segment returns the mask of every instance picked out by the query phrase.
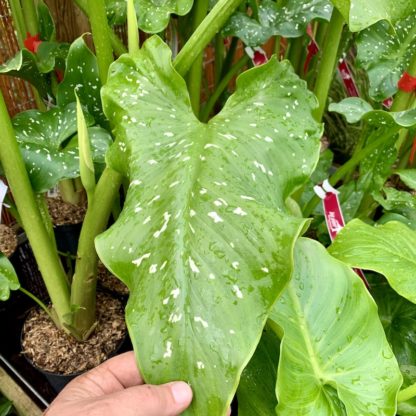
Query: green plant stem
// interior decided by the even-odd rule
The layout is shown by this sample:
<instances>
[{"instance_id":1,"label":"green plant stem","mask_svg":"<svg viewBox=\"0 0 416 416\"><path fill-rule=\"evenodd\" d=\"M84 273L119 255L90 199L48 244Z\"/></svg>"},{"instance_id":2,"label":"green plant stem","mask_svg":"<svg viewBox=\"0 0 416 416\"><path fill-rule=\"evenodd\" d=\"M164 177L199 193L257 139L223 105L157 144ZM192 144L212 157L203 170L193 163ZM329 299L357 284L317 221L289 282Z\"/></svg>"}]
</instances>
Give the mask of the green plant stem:
<instances>
[{"instance_id":1,"label":"green plant stem","mask_svg":"<svg viewBox=\"0 0 416 416\"><path fill-rule=\"evenodd\" d=\"M33 36L39 32L38 21L36 6L33 0L21 0L22 9L27 31Z\"/></svg>"},{"instance_id":2,"label":"green plant stem","mask_svg":"<svg viewBox=\"0 0 416 416\"><path fill-rule=\"evenodd\" d=\"M350 172L364 159L369 155L376 150L399 131L399 127L396 126L390 130L364 148L360 152L350 159L333 174L329 180L330 184L334 186L341 180ZM317 196L314 196L307 204L304 209L303 213L305 217L309 217L312 213L316 206L320 200Z\"/></svg>"},{"instance_id":3,"label":"green plant stem","mask_svg":"<svg viewBox=\"0 0 416 416\"><path fill-rule=\"evenodd\" d=\"M249 4L252 10L252 17L257 20L258 20L259 15L259 11L258 7L257 0L249 0Z\"/></svg>"},{"instance_id":4,"label":"green plant stem","mask_svg":"<svg viewBox=\"0 0 416 416\"><path fill-rule=\"evenodd\" d=\"M111 45L115 54L118 56L123 55L121 54L127 53L127 49L114 31L109 27L108 23L107 21L108 32L110 37ZM87 4L87 0L74 0L75 3L78 7L90 21L89 14Z\"/></svg>"},{"instance_id":5,"label":"green plant stem","mask_svg":"<svg viewBox=\"0 0 416 416\"><path fill-rule=\"evenodd\" d=\"M203 108L201 112L200 118L202 122L207 122L210 115L217 101L225 90L232 79L249 61L249 56L245 55L235 64L232 67L228 73L223 77L213 93L210 97L206 104Z\"/></svg>"},{"instance_id":6,"label":"green plant stem","mask_svg":"<svg viewBox=\"0 0 416 416\"><path fill-rule=\"evenodd\" d=\"M214 36L222 27L231 15L237 8L241 4L243 0L219 0L212 10L197 29L192 35L174 60L174 66L180 75L184 76L189 70L195 60Z\"/></svg>"},{"instance_id":7,"label":"green plant stem","mask_svg":"<svg viewBox=\"0 0 416 416\"><path fill-rule=\"evenodd\" d=\"M74 205L76 205L80 203L80 195L76 190L74 185L74 181L71 179L65 179L61 181L60 181L58 187L59 185L59 192L63 200Z\"/></svg>"},{"instance_id":8,"label":"green plant stem","mask_svg":"<svg viewBox=\"0 0 416 416\"><path fill-rule=\"evenodd\" d=\"M301 71L301 66L302 58L304 55L305 49L304 44L304 40L303 36L302 36L292 40L291 46L288 58L292 64L293 67L296 73L299 75Z\"/></svg>"},{"instance_id":9,"label":"green plant stem","mask_svg":"<svg viewBox=\"0 0 416 416\"><path fill-rule=\"evenodd\" d=\"M71 289L71 304L77 308L74 312L73 329L79 339L83 340L87 338L95 326L95 307L96 277L98 258L95 249L94 241L96 236L105 230L113 206L113 202L118 194L118 191L122 181L122 176L117 172L108 167L106 167L98 182L91 202L88 207L81 231L78 247L76 264Z\"/></svg>"},{"instance_id":10,"label":"green plant stem","mask_svg":"<svg viewBox=\"0 0 416 416\"><path fill-rule=\"evenodd\" d=\"M45 194L36 194L35 197L36 197L37 205L43 221L43 223L55 249L57 249L56 241L54 231L53 225L51 217L49 213L48 207Z\"/></svg>"},{"instance_id":11,"label":"green plant stem","mask_svg":"<svg viewBox=\"0 0 416 416\"><path fill-rule=\"evenodd\" d=\"M217 34L215 37L215 60L214 65L215 63L214 71L215 69L214 82L216 86L220 81L223 66L224 60L224 38L220 35L222 34Z\"/></svg>"},{"instance_id":12,"label":"green plant stem","mask_svg":"<svg viewBox=\"0 0 416 416\"><path fill-rule=\"evenodd\" d=\"M339 11L334 7L333 13L326 32L326 35L323 47L323 52L317 72L317 78L314 90L314 92L318 99L319 107L314 112L314 116L317 121L321 122L326 106L329 91L337 61L338 51L344 24L343 18Z\"/></svg>"},{"instance_id":13,"label":"green plant stem","mask_svg":"<svg viewBox=\"0 0 416 416\"><path fill-rule=\"evenodd\" d=\"M404 402L413 398L416 396L416 383L413 384L402 390L398 393L398 397L397 399L398 403Z\"/></svg>"},{"instance_id":14,"label":"green plant stem","mask_svg":"<svg viewBox=\"0 0 416 416\"><path fill-rule=\"evenodd\" d=\"M238 45L239 39L235 37L233 37L229 48L224 61L223 64L221 75L221 77L225 76L229 71L232 65L233 65L234 59Z\"/></svg>"},{"instance_id":15,"label":"green plant stem","mask_svg":"<svg viewBox=\"0 0 416 416\"><path fill-rule=\"evenodd\" d=\"M56 323L55 318L50 312L49 308L38 298L30 292L23 288L24 287L19 287L19 290L35 302L40 308L44 310L51 320Z\"/></svg>"},{"instance_id":16,"label":"green plant stem","mask_svg":"<svg viewBox=\"0 0 416 416\"><path fill-rule=\"evenodd\" d=\"M69 290L66 281L66 277L58 255L42 220L26 169L14 133L13 129L2 94L0 92L0 124L2 128L2 145L0 149L0 160L4 170L25 230L50 297L60 326L64 327L70 320L71 312Z\"/></svg>"},{"instance_id":17,"label":"green plant stem","mask_svg":"<svg viewBox=\"0 0 416 416\"><path fill-rule=\"evenodd\" d=\"M89 13L88 14L91 26L94 44L95 46L99 71L100 80L103 85L106 83L109 67L113 61L113 54L110 40L109 31L104 0L87 0Z\"/></svg>"},{"instance_id":18,"label":"green plant stem","mask_svg":"<svg viewBox=\"0 0 416 416\"><path fill-rule=\"evenodd\" d=\"M18 42L20 48L24 48L24 40L26 36L26 27L24 17L22 10L21 5L19 0L9 0L9 3L12 13L13 20Z\"/></svg>"},{"instance_id":19,"label":"green plant stem","mask_svg":"<svg viewBox=\"0 0 416 416\"><path fill-rule=\"evenodd\" d=\"M281 48L281 37L279 36L277 36L275 37L274 52L278 60L280 60Z\"/></svg>"},{"instance_id":20,"label":"green plant stem","mask_svg":"<svg viewBox=\"0 0 416 416\"><path fill-rule=\"evenodd\" d=\"M188 86L192 108L196 116L199 116L200 107L201 85L203 67L203 63L204 51L201 51L193 63L189 71L188 76L187 82ZM209 5L209 0L198 0L195 4L194 8L193 21L193 31L197 30L198 26L202 23L207 14Z\"/></svg>"},{"instance_id":21,"label":"green plant stem","mask_svg":"<svg viewBox=\"0 0 416 416\"><path fill-rule=\"evenodd\" d=\"M137 21L136 13L133 0L128 0L127 7L128 34L128 47L129 53L134 54L139 51L139 33Z\"/></svg>"}]
</instances>

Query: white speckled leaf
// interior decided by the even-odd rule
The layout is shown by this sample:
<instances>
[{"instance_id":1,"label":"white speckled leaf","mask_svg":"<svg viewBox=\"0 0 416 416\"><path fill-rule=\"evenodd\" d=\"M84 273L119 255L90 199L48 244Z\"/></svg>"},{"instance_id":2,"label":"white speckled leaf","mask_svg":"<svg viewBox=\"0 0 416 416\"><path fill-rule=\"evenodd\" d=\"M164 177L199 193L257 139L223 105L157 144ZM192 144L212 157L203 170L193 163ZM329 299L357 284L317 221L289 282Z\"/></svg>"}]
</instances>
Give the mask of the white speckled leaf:
<instances>
[{"instance_id":1,"label":"white speckled leaf","mask_svg":"<svg viewBox=\"0 0 416 416\"><path fill-rule=\"evenodd\" d=\"M158 384L176 379L190 381L196 396L188 415L224 415L236 389L241 371L254 351L270 309L291 275L293 243L305 223L304 219L290 216L285 209L285 199L308 179L318 160L321 128L310 115L317 101L293 72L288 62L278 63L274 58L267 64L244 73L237 81L237 90L220 113L207 124L200 123L193 114L185 82L172 68L170 49L156 35L146 42L138 55L123 55L111 68L108 82L103 89L103 102L106 115L115 127L116 142L110 158L111 165L129 176L130 184L124 208L116 224L96 239L96 246L100 257L109 269L127 284L131 293L127 309L127 322L140 367L147 381Z\"/></svg>"},{"instance_id":2,"label":"white speckled leaf","mask_svg":"<svg viewBox=\"0 0 416 416\"><path fill-rule=\"evenodd\" d=\"M186 15L191 9L193 4L193 0L134 0L137 14L139 28L145 32L150 33L157 33L163 31L168 25L171 13L181 16Z\"/></svg>"},{"instance_id":3,"label":"white speckled leaf","mask_svg":"<svg viewBox=\"0 0 416 416\"><path fill-rule=\"evenodd\" d=\"M357 38L358 59L357 64L366 70L369 78L370 84L369 94L374 99L380 101L392 96L398 91L398 82L404 71L408 68L412 56L416 47L416 9L412 13L403 20L394 25L394 31L390 28L388 23L384 21L380 22L361 32Z\"/></svg>"},{"instance_id":4,"label":"white speckled leaf","mask_svg":"<svg viewBox=\"0 0 416 416\"><path fill-rule=\"evenodd\" d=\"M270 316L283 330L284 334L281 343L281 349L276 390L279 402L276 413L280 416L303 416L308 415L331 416L391 416L395 415L397 394L400 388L402 380L398 364L387 340L377 313L377 307L360 278L347 266L329 255L323 246L312 240L302 238L297 241L295 248L295 268L293 278L276 304Z\"/></svg>"},{"instance_id":5,"label":"white speckled leaf","mask_svg":"<svg viewBox=\"0 0 416 416\"><path fill-rule=\"evenodd\" d=\"M356 219L347 224L329 249L332 255L351 266L372 270L384 275L393 289L402 296L416 304L416 282L415 278L416 268L416 232L400 222L392 221L383 225L371 226L360 220Z\"/></svg>"},{"instance_id":6,"label":"white speckled leaf","mask_svg":"<svg viewBox=\"0 0 416 416\"><path fill-rule=\"evenodd\" d=\"M17 77L26 80L36 87L41 96L45 97L51 92L47 75L41 72L38 67L38 63L35 55L26 49L22 49L11 59L2 65L0 65L0 75L5 75Z\"/></svg>"},{"instance_id":7,"label":"white speckled leaf","mask_svg":"<svg viewBox=\"0 0 416 416\"><path fill-rule=\"evenodd\" d=\"M16 135L34 191L39 192L45 192L53 187L62 179L74 178L79 176L79 158L76 138L71 139L77 131L76 110L76 103L72 103L63 108L56 107L46 112L31 110L20 113L13 118L13 125ZM95 127L90 135L91 145L93 149L94 160L102 163L103 156L112 142L111 136L105 130ZM88 127L93 123L93 119L87 112L86 120Z\"/></svg>"},{"instance_id":8,"label":"white speckled leaf","mask_svg":"<svg viewBox=\"0 0 416 416\"><path fill-rule=\"evenodd\" d=\"M66 61L66 68L64 80L59 84L57 94L57 104L62 107L67 105L76 101L75 95L75 91L82 105L86 107L89 113L94 116L95 120L103 125L105 118L102 108L100 93L101 85L96 57L91 51L86 44L82 36L80 37L71 44Z\"/></svg>"},{"instance_id":9,"label":"white speckled leaf","mask_svg":"<svg viewBox=\"0 0 416 416\"><path fill-rule=\"evenodd\" d=\"M331 0L335 7L337 7L348 23L350 31L357 32L365 29L377 22L381 20L386 20L393 23L409 15L414 6L413 0Z\"/></svg>"},{"instance_id":10,"label":"white speckled leaf","mask_svg":"<svg viewBox=\"0 0 416 416\"><path fill-rule=\"evenodd\" d=\"M332 6L329 0L284 0L279 6L275 1L269 0L263 0L259 6L259 16L258 20L248 16L246 13L238 12L234 13L227 23L222 32L224 36L238 36L246 45L253 46L259 46L266 42L271 36L280 35L289 38L295 38L305 34L308 23L315 19L321 19L329 22L332 12Z\"/></svg>"},{"instance_id":11,"label":"white speckled leaf","mask_svg":"<svg viewBox=\"0 0 416 416\"><path fill-rule=\"evenodd\" d=\"M20 286L18 278L13 266L8 258L4 254L0 253L0 301L6 301L10 295L10 291L19 289Z\"/></svg>"}]
</instances>

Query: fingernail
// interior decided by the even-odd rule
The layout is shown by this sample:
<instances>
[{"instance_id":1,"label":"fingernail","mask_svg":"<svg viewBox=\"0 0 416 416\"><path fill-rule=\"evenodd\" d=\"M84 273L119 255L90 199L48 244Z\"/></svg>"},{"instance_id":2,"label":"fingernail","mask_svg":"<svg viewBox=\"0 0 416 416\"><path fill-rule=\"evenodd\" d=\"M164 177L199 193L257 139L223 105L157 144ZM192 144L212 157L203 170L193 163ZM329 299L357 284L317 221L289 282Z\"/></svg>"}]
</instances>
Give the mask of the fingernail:
<instances>
[{"instance_id":1,"label":"fingernail","mask_svg":"<svg viewBox=\"0 0 416 416\"><path fill-rule=\"evenodd\" d=\"M189 403L191 401L192 397L192 391L190 387L187 383L183 382L173 382L170 387L173 397L176 403L179 404Z\"/></svg>"}]
</instances>

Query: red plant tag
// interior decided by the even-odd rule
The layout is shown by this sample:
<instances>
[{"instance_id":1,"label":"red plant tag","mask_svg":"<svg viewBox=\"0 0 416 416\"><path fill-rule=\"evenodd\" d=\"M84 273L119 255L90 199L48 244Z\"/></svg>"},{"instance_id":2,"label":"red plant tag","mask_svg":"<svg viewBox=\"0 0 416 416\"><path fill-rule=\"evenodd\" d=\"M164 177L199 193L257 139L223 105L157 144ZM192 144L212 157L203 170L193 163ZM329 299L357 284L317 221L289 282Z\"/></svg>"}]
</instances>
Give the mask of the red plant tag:
<instances>
[{"instance_id":1,"label":"red plant tag","mask_svg":"<svg viewBox=\"0 0 416 416\"><path fill-rule=\"evenodd\" d=\"M398 88L403 91L407 93L410 93L416 91L416 77L414 77L407 72L405 71L402 76L398 82Z\"/></svg>"},{"instance_id":2,"label":"red plant tag","mask_svg":"<svg viewBox=\"0 0 416 416\"><path fill-rule=\"evenodd\" d=\"M253 48L249 47L245 47L245 51L252 61L254 66L259 66L264 64L268 62L268 59L265 51L260 47Z\"/></svg>"},{"instance_id":3,"label":"red plant tag","mask_svg":"<svg viewBox=\"0 0 416 416\"><path fill-rule=\"evenodd\" d=\"M332 242L339 232L345 225L341 207L338 197L339 192L331 186L328 180L324 180L322 186L318 185L314 187L314 191L323 202L324 213L328 232ZM360 269L353 269L356 273L363 281L368 289L370 288L369 284L362 270Z\"/></svg>"},{"instance_id":4,"label":"red plant tag","mask_svg":"<svg viewBox=\"0 0 416 416\"><path fill-rule=\"evenodd\" d=\"M350 97L359 97L359 92L351 71L345 59L341 58L339 61L338 66L338 70L343 81L345 89Z\"/></svg>"},{"instance_id":5,"label":"red plant tag","mask_svg":"<svg viewBox=\"0 0 416 416\"><path fill-rule=\"evenodd\" d=\"M319 47L315 40L313 33L311 24L310 23L307 27L307 33L310 38L310 42L307 47L307 54L303 69L305 74L308 72L309 67L310 63L313 58L319 51Z\"/></svg>"},{"instance_id":6,"label":"red plant tag","mask_svg":"<svg viewBox=\"0 0 416 416\"><path fill-rule=\"evenodd\" d=\"M385 108L390 109L393 103L393 99L394 98L390 97L386 99L382 103Z\"/></svg>"},{"instance_id":7,"label":"red plant tag","mask_svg":"<svg viewBox=\"0 0 416 416\"><path fill-rule=\"evenodd\" d=\"M33 53L37 53L38 48L39 46L42 42L42 40L40 40L40 36L39 33L33 36L28 32L27 31L26 39L24 39L24 45L26 48L27 49Z\"/></svg>"}]
</instances>

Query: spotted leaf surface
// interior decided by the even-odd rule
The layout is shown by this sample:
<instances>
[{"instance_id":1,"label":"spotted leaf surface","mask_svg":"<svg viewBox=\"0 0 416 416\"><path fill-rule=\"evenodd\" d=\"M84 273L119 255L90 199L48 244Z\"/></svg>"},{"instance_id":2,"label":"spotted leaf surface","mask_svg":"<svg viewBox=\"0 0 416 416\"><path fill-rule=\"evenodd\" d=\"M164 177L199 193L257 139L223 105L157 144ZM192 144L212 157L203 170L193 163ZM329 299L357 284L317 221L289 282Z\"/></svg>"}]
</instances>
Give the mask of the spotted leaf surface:
<instances>
[{"instance_id":1,"label":"spotted leaf surface","mask_svg":"<svg viewBox=\"0 0 416 416\"><path fill-rule=\"evenodd\" d=\"M191 9L193 4L193 0L134 0L137 14L139 28L148 33L157 33L162 31L167 27L171 13L181 16L186 15Z\"/></svg>"},{"instance_id":2,"label":"spotted leaf surface","mask_svg":"<svg viewBox=\"0 0 416 416\"><path fill-rule=\"evenodd\" d=\"M349 123L355 123L364 120L373 125L380 126L384 129L394 125L408 128L416 125L416 109L399 112L389 112L381 110L374 110L371 105L361 98L355 97L349 97L338 103L331 103L329 106L329 111L336 112L342 114Z\"/></svg>"},{"instance_id":3,"label":"spotted leaf surface","mask_svg":"<svg viewBox=\"0 0 416 416\"><path fill-rule=\"evenodd\" d=\"M224 28L223 31L224 36L238 36L246 45L253 46L259 46L266 42L271 36L280 35L289 38L293 38L301 36L306 33L307 24L315 19L321 19L329 22L332 12L332 6L329 0L285 0L279 6L275 1L269 0L264 0L259 6L258 20L250 17L246 14L241 12L234 13Z\"/></svg>"},{"instance_id":4,"label":"spotted leaf surface","mask_svg":"<svg viewBox=\"0 0 416 416\"><path fill-rule=\"evenodd\" d=\"M12 58L4 64L0 66L0 74L17 77L25 80L31 83L39 92L41 96L46 97L50 91L51 93L47 75L41 72L38 66L36 56L31 52L26 49L22 49Z\"/></svg>"},{"instance_id":5,"label":"spotted leaf surface","mask_svg":"<svg viewBox=\"0 0 416 416\"><path fill-rule=\"evenodd\" d=\"M271 317L284 331L282 341L276 389L279 403L277 409L277 414L294 416L315 415L323 416L346 415L391 416L395 415L397 394L402 382L399 367L387 340L377 314L377 307L361 280L351 269L328 254L323 246L312 240L302 238L297 241L295 248L295 268L293 277L272 312Z\"/></svg>"},{"instance_id":6,"label":"spotted leaf surface","mask_svg":"<svg viewBox=\"0 0 416 416\"><path fill-rule=\"evenodd\" d=\"M394 31L389 28L389 24L386 21L380 22L361 32L357 38L358 56L358 65L366 70L370 81L370 96L376 100L381 101L394 95L398 90L398 82L404 72L408 67L412 56L416 46L416 9L405 19L398 22L394 27Z\"/></svg>"},{"instance_id":7,"label":"spotted leaf surface","mask_svg":"<svg viewBox=\"0 0 416 416\"><path fill-rule=\"evenodd\" d=\"M280 347L280 341L276 334L267 325L256 350L253 356L242 374L237 392L238 404L238 412L239 416L270 416L275 414L274 410L277 404L277 400L275 390Z\"/></svg>"},{"instance_id":8,"label":"spotted leaf surface","mask_svg":"<svg viewBox=\"0 0 416 416\"><path fill-rule=\"evenodd\" d=\"M96 239L96 247L101 258L108 268L128 285L131 294L127 308L127 322L139 364L146 381L158 384L177 379L190 381L196 395L188 415L224 415L236 389L241 371L254 351L269 311L291 274L293 242L306 221L286 213L285 199L308 179L318 160L321 128L310 115L317 101L292 71L288 62L278 63L275 59L240 76L237 82L237 91L228 101L222 112L206 124L199 122L193 114L184 80L172 69L170 49L156 36L146 42L138 55L123 55L111 68L108 82L103 89L103 102L106 115L113 124L116 142L108 159L111 165L129 177L130 184L124 208L116 224Z\"/></svg>"},{"instance_id":9,"label":"spotted leaf surface","mask_svg":"<svg viewBox=\"0 0 416 416\"><path fill-rule=\"evenodd\" d=\"M56 185L62 179L74 178L79 176L79 155L76 137L72 137L77 132L76 113L76 106L74 102L63 108L55 108L45 112L31 110L20 113L13 118L13 125L32 185L35 192L45 192ZM90 136L91 144L95 158L101 164L104 154L112 141L110 135L101 129L94 128ZM92 118L89 114L86 118L89 126L94 123Z\"/></svg>"},{"instance_id":10,"label":"spotted leaf surface","mask_svg":"<svg viewBox=\"0 0 416 416\"><path fill-rule=\"evenodd\" d=\"M10 295L10 291L17 290L20 286L17 275L15 271L13 266L8 258L4 254L0 253L0 301L6 301Z\"/></svg>"},{"instance_id":11,"label":"spotted leaf surface","mask_svg":"<svg viewBox=\"0 0 416 416\"><path fill-rule=\"evenodd\" d=\"M58 106L65 106L76 101L74 91L76 90L77 95L82 105L86 107L88 111L99 123L103 124L105 119L102 108L100 93L101 85L96 57L91 51L85 43L83 37L80 37L71 44L66 61L66 68L64 80L58 85L57 100Z\"/></svg>"},{"instance_id":12,"label":"spotted leaf surface","mask_svg":"<svg viewBox=\"0 0 416 416\"><path fill-rule=\"evenodd\" d=\"M121 25L126 22L127 14L127 2L124 0L105 0L107 18L111 26L112 25Z\"/></svg>"},{"instance_id":13,"label":"spotted leaf surface","mask_svg":"<svg viewBox=\"0 0 416 416\"><path fill-rule=\"evenodd\" d=\"M414 2L407 0L331 0L334 5L341 13L347 22L348 22L350 31L355 32L361 31L382 20L386 20L393 23L409 15L414 6Z\"/></svg>"},{"instance_id":14,"label":"spotted leaf surface","mask_svg":"<svg viewBox=\"0 0 416 416\"><path fill-rule=\"evenodd\" d=\"M331 254L353 267L372 270L385 275L390 284L399 294L412 302L416 304L416 282L414 278L416 270L416 232L400 222L392 221L383 225L373 226L368 225L357 219L349 223L336 239L330 249Z\"/></svg>"}]
</instances>

